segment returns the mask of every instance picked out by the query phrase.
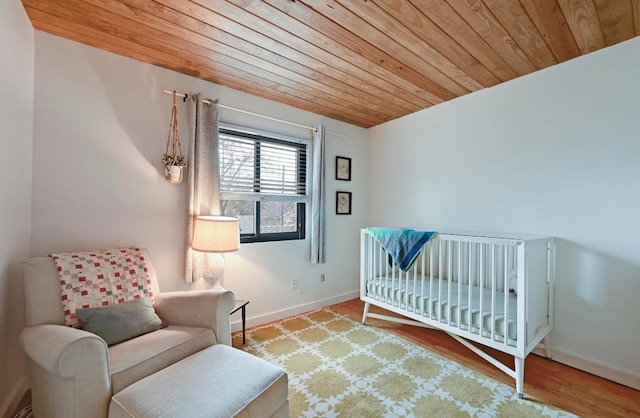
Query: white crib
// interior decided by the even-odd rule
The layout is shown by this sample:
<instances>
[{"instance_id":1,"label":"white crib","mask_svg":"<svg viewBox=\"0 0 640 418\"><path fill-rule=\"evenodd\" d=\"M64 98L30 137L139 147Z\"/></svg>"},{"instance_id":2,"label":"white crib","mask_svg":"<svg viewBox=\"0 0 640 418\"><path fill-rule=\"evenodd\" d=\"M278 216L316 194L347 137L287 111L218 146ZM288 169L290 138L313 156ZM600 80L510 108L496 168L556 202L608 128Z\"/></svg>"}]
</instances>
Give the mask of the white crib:
<instances>
[{"instance_id":1,"label":"white crib","mask_svg":"<svg viewBox=\"0 0 640 418\"><path fill-rule=\"evenodd\" d=\"M455 339L516 380L517 395L523 398L524 370L524 358L539 344L545 348L547 357L551 357L548 335L553 323L553 289L555 270L555 247L553 238L533 236L508 236L497 234L437 233L426 245L408 272L401 271L367 228L361 229L361 276L360 295L365 304L362 323L369 317L444 330ZM512 369L472 344L467 339L514 356L515 369ZM402 315L408 319L368 312L371 304Z\"/></svg>"}]
</instances>

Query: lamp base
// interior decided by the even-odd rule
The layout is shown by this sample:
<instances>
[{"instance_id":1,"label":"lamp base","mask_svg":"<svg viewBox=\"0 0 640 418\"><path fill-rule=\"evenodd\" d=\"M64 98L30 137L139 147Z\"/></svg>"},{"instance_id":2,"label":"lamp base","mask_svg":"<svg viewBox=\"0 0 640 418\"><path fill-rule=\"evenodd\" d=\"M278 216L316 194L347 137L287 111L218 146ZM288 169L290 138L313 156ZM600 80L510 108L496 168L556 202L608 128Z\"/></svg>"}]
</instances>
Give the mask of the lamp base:
<instances>
[{"instance_id":1,"label":"lamp base","mask_svg":"<svg viewBox=\"0 0 640 418\"><path fill-rule=\"evenodd\" d=\"M213 279L214 283L212 288L210 289L215 290L227 290L220 285L221 281L220 277L214 277Z\"/></svg>"}]
</instances>

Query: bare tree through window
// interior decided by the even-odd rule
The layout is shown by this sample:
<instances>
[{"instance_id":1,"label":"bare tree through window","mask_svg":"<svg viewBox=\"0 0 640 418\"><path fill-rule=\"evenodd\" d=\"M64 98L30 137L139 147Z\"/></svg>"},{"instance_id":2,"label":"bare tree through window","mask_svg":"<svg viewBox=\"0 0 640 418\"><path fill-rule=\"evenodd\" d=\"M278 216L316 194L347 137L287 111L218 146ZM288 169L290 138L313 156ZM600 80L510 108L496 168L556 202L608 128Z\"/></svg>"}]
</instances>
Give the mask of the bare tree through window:
<instances>
[{"instance_id":1,"label":"bare tree through window","mask_svg":"<svg viewBox=\"0 0 640 418\"><path fill-rule=\"evenodd\" d=\"M282 197L286 196L293 197L306 194L306 144L291 143L255 135L220 129L220 169L221 191L231 193L232 198L221 202L222 215L238 217L240 221L241 234L247 242L252 237L268 236L272 239L290 239L304 237L304 203Z\"/></svg>"}]
</instances>

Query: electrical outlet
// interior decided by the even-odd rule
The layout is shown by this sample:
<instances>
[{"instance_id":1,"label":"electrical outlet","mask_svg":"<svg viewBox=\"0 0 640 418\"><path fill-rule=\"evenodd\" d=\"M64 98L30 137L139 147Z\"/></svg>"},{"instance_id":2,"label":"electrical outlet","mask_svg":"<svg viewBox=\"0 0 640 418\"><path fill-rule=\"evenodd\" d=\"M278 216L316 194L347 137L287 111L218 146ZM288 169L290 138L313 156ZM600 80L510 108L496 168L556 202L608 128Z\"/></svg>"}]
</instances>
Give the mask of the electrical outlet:
<instances>
[{"instance_id":1,"label":"electrical outlet","mask_svg":"<svg viewBox=\"0 0 640 418\"><path fill-rule=\"evenodd\" d=\"M323 282L325 281L325 276L326 275L322 274L320 276L320 281Z\"/></svg>"},{"instance_id":2,"label":"electrical outlet","mask_svg":"<svg viewBox=\"0 0 640 418\"><path fill-rule=\"evenodd\" d=\"M290 284L291 290L296 290L297 288L297 279L292 279Z\"/></svg>"}]
</instances>

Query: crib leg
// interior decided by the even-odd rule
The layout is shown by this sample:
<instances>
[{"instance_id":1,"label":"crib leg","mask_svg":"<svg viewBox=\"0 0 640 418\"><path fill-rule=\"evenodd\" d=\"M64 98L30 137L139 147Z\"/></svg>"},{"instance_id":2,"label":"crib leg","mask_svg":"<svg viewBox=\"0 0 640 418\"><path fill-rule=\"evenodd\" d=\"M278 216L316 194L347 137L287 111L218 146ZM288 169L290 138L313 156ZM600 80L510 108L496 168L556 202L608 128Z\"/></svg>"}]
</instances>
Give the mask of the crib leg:
<instances>
[{"instance_id":1,"label":"crib leg","mask_svg":"<svg viewBox=\"0 0 640 418\"><path fill-rule=\"evenodd\" d=\"M524 399L523 385L524 387L524 367L525 359L518 357L514 357L515 361L516 386L516 391L519 399Z\"/></svg>"},{"instance_id":2,"label":"crib leg","mask_svg":"<svg viewBox=\"0 0 640 418\"><path fill-rule=\"evenodd\" d=\"M366 317L367 317L370 306L370 304L369 302L365 302L364 310L363 312L362 323L365 324L366 324Z\"/></svg>"},{"instance_id":3,"label":"crib leg","mask_svg":"<svg viewBox=\"0 0 640 418\"><path fill-rule=\"evenodd\" d=\"M543 339L543 343L545 347L545 352L547 359L551 359L551 346L550 337L548 333Z\"/></svg>"}]
</instances>

